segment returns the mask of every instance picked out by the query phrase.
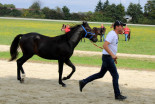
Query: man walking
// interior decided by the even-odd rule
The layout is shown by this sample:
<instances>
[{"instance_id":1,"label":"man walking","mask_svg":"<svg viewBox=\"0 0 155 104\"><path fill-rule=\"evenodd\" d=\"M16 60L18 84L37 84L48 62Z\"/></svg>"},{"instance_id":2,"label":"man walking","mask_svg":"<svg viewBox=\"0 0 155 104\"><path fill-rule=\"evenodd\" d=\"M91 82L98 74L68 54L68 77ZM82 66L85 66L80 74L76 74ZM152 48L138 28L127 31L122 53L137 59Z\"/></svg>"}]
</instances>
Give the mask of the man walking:
<instances>
[{"instance_id":1,"label":"man walking","mask_svg":"<svg viewBox=\"0 0 155 104\"><path fill-rule=\"evenodd\" d=\"M79 81L80 92L81 91L82 93L82 90L86 84L96 79L102 78L105 74L108 70L109 71L113 79L113 85L115 97L116 100L123 100L127 98L128 97L126 97L122 95L121 95L118 82L119 77L116 66L115 67L115 62L117 65L117 58L116 54L117 52L118 38L118 34L122 33L123 31L123 26L127 25L125 24L120 21L116 21L114 24L114 30L110 31L107 35L107 36L103 45L104 49L102 53L103 53L102 58L102 64L100 72L92 75L88 77L85 79Z\"/></svg>"}]
</instances>

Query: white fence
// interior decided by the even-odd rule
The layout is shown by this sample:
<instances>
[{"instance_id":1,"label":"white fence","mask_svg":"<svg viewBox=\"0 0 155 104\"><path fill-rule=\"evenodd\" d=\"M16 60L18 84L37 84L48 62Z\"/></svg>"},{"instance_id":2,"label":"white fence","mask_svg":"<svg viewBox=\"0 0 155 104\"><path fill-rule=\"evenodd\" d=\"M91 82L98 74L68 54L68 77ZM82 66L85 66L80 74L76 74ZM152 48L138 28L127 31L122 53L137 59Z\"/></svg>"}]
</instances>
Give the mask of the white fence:
<instances>
[{"instance_id":1,"label":"white fence","mask_svg":"<svg viewBox=\"0 0 155 104\"><path fill-rule=\"evenodd\" d=\"M73 22L80 23L83 21L79 21L65 20L61 20L47 19L41 19L27 18L23 18L9 17L0 17L0 19L13 19L24 20L28 20L41 21L49 21L62 22ZM151 25L141 24L129 24L127 25L140 26L148 26L155 27L155 25ZM87 21L88 23L101 24L111 24L113 23L107 22L91 22Z\"/></svg>"}]
</instances>

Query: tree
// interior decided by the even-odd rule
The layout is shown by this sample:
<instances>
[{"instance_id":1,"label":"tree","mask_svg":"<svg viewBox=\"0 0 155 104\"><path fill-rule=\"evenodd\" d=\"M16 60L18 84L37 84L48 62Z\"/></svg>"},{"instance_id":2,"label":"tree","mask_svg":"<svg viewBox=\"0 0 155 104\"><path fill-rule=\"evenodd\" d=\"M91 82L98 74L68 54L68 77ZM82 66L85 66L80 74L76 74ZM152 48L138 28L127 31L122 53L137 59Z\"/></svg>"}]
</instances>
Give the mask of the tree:
<instances>
[{"instance_id":1,"label":"tree","mask_svg":"<svg viewBox=\"0 0 155 104\"><path fill-rule=\"evenodd\" d=\"M11 9L9 9L6 7L0 7L0 16L7 16L11 13Z\"/></svg>"},{"instance_id":2,"label":"tree","mask_svg":"<svg viewBox=\"0 0 155 104\"><path fill-rule=\"evenodd\" d=\"M59 19L63 19L64 17L64 15L62 9L60 7L56 7L57 17L58 15Z\"/></svg>"},{"instance_id":3,"label":"tree","mask_svg":"<svg viewBox=\"0 0 155 104\"><path fill-rule=\"evenodd\" d=\"M5 4L2 6L9 8L15 8L15 5L11 4Z\"/></svg>"},{"instance_id":4,"label":"tree","mask_svg":"<svg viewBox=\"0 0 155 104\"><path fill-rule=\"evenodd\" d=\"M20 10L14 9L12 10L11 11L9 15L11 16L18 17L16 16L20 17L22 14Z\"/></svg>"},{"instance_id":5,"label":"tree","mask_svg":"<svg viewBox=\"0 0 155 104\"><path fill-rule=\"evenodd\" d=\"M70 12L69 8L67 6L63 6L62 10L64 15L64 18L65 20L69 20L71 15Z\"/></svg>"},{"instance_id":6,"label":"tree","mask_svg":"<svg viewBox=\"0 0 155 104\"><path fill-rule=\"evenodd\" d=\"M40 1L36 1L28 8L30 9L29 12L31 16L31 17L38 18L44 18L45 16L40 9L41 9L41 2Z\"/></svg>"},{"instance_id":7,"label":"tree","mask_svg":"<svg viewBox=\"0 0 155 104\"><path fill-rule=\"evenodd\" d=\"M0 3L0 7L3 7L3 4Z\"/></svg>"},{"instance_id":8,"label":"tree","mask_svg":"<svg viewBox=\"0 0 155 104\"><path fill-rule=\"evenodd\" d=\"M39 1L35 1L29 8L30 9L30 13L33 15L40 15L40 13L41 3Z\"/></svg>"},{"instance_id":9,"label":"tree","mask_svg":"<svg viewBox=\"0 0 155 104\"><path fill-rule=\"evenodd\" d=\"M155 0L148 0L144 7L144 17L142 18L140 18L139 22L140 20L140 23L146 24L150 24L155 25Z\"/></svg>"},{"instance_id":10,"label":"tree","mask_svg":"<svg viewBox=\"0 0 155 104\"><path fill-rule=\"evenodd\" d=\"M124 15L125 17L125 7L121 4L120 4L116 6L116 12L115 10L116 14L115 20L119 20L125 22Z\"/></svg>"},{"instance_id":11,"label":"tree","mask_svg":"<svg viewBox=\"0 0 155 104\"><path fill-rule=\"evenodd\" d=\"M46 19L50 19L50 9L48 7L44 7L42 10L43 14L44 14Z\"/></svg>"},{"instance_id":12,"label":"tree","mask_svg":"<svg viewBox=\"0 0 155 104\"><path fill-rule=\"evenodd\" d=\"M71 19L74 20L80 20L80 16L81 17L79 13L72 13L71 15Z\"/></svg>"},{"instance_id":13,"label":"tree","mask_svg":"<svg viewBox=\"0 0 155 104\"><path fill-rule=\"evenodd\" d=\"M111 4L113 5L109 5L104 9L104 13L103 13L106 18L106 21L110 21L108 22L113 21L114 21L118 18L115 17L117 17L116 6L115 4Z\"/></svg>"},{"instance_id":14,"label":"tree","mask_svg":"<svg viewBox=\"0 0 155 104\"><path fill-rule=\"evenodd\" d=\"M92 13L94 14L90 16L90 20L93 21L98 21L102 22L104 19L103 13L99 12L94 12L96 13Z\"/></svg>"},{"instance_id":15,"label":"tree","mask_svg":"<svg viewBox=\"0 0 155 104\"><path fill-rule=\"evenodd\" d=\"M103 10L103 14L104 18L103 21L109 21L110 22L115 20L114 17L115 19L115 15L116 5L115 4L109 5L109 1L107 0L104 2L102 9L103 8L102 12Z\"/></svg>"},{"instance_id":16,"label":"tree","mask_svg":"<svg viewBox=\"0 0 155 104\"><path fill-rule=\"evenodd\" d=\"M39 1L35 1L29 8L29 9L36 10L40 10L41 7L41 3Z\"/></svg>"},{"instance_id":17,"label":"tree","mask_svg":"<svg viewBox=\"0 0 155 104\"><path fill-rule=\"evenodd\" d=\"M138 23L138 20L143 17L143 13L141 9L142 9L141 5L140 4L136 4L130 3L130 5L129 5L127 10L127 14L131 16L132 18L131 22L134 23Z\"/></svg>"},{"instance_id":18,"label":"tree","mask_svg":"<svg viewBox=\"0 0 155 104\"><path fill-rule=\"evenodd\" d=\"M101 0L99 0L99 1L95 9L95 12L99 12L103 10L103 2L102 4Z\"/></svg>"},{"instance_id":19,"label":"tree","mask_svg":"<svg viewBox=\"0 0 155 104\"><path fill-rule=\"evenodd\" d=\"M151 19L155 19L155 0L153 1L154 0L150 1L152 0L148 1L147 2L144 7L144 13L147 18Z\"/></svg>"},{"instance_id":20,"label":"tree","mask_svg":"<svg viewBox=\"0 0 155 104\"><path fill-rule=\"evenodd\" d=\"M29 14L29 10L23 9L22 12L22 17L31 17L30 12Z\"/></svg>"},{"instance_id":21,"label":"tree","mask_svg":"<svg viewBox=\"0 0 155 104\"><path fill-rule=\"evenodd\" d=\"M110 1L106 0L105 4L104 2L102 9L103 7L103 12L104 12L108 9L105 9L109 6L109 2Z\"/></svg>"},{"instance_id":22,"label":"tree","mask_svg":"<svg viewBox=\"0 0 155 104\"><path fill-rule=\"evenodd\" d=\"M60 7L56 7L56 12L61 13L63 13L62 9Z\"/></svg>"}]
</instances>

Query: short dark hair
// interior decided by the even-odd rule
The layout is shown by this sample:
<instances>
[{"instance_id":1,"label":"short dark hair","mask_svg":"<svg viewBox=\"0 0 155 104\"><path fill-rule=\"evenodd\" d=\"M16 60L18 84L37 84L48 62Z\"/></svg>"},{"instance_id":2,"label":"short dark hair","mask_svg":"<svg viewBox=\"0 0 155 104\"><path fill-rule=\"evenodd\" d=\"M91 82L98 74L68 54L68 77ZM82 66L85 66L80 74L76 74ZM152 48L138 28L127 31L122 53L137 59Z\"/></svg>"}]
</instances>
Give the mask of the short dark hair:
<instances>
[{"instance_id":1,"label":"short dark hair","mask_svg":"<svg viewBox=\"0 0 155 104\"><path fill-rule=\"evenodd\" d=\"M122 22L117 20L116 20L114 24L114 28L115 30L116 26L121 26L119 25L125 26L127 25Z\"/></svg>"}]
</instances>

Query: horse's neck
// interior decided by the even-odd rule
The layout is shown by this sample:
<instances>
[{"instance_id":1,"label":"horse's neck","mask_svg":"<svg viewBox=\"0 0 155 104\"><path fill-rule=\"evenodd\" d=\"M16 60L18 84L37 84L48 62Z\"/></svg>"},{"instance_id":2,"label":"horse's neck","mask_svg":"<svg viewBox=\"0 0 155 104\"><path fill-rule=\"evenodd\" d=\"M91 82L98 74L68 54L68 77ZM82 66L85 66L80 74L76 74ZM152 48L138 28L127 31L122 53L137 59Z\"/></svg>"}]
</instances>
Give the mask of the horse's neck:
<instances>
[{"instance_id":1,"label":"horse's neck","mask_svg":"<svg viewBox=\"0 0 155 104\"><path fill-rule=\"evenodd\" d=\"M82 37L82 30L84 29L80 28L78 29L72 33L71 34L69 41L68 41L70 45L74 48L75 48L81 39Z\"/></svg>"}]
</instances>

